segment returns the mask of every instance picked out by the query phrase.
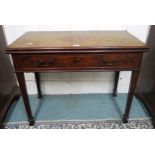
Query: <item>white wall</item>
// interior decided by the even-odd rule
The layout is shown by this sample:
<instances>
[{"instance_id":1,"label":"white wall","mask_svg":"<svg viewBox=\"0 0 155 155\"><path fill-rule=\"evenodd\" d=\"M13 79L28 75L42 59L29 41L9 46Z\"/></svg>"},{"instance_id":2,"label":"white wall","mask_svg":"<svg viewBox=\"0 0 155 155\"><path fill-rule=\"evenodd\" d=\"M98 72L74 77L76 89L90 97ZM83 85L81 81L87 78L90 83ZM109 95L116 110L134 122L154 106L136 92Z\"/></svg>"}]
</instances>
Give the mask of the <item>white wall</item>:
<instances>
[{"instance_id":1,"label":"white wall","mask_svg":"<svg viewBox=\"0 0 155 155\"><path fill-rule=\"evenodd\" d=\"M112 92L113 87L113 83L114 73L110 72L84 72L86 73L80 72L77 73L75 72L71 73L49 73L45 74L45 73L41 74L41 84L43 93L48 94L67 94L88 93L107 93ZM40 31L69 30L69 31L76 30L126 30L128 31L144 42L146 41L148 32L149 30L149 26L147 25L140 26L136 25L137 26L121 25L68 25L47 25L49 26L41 25L25 26L9 25L5 25L4 28L6 36L9 45L11 43L20 36L27 31ZM118 89L118 92L123 93L127 92L128 90L129 83L130 77L131 72L121 72L120 77ZM31 94L35 94L37 93L36 89L36 85L34 81L34 74L30 73L26 73L26 79L29 93Z\"/></svg>"}]
</instances>

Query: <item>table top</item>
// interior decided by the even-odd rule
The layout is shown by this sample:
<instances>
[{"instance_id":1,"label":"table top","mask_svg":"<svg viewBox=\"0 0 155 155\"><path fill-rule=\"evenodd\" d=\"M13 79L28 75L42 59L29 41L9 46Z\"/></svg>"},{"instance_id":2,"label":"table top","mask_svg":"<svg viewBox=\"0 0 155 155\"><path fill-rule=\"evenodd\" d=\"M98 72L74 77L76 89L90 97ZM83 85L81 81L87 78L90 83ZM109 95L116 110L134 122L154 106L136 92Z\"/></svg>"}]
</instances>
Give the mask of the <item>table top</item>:
<instances>
[{"instance_id":1,"label":"table top","mask_svg":"<svg viewBox=\"0 0 155 155\"><path fill-rule=\"evenodd\" d=\"M142 42L132 35L126 31L29 31L31 32L27 32L24 34L10 45L8 46L7 51L20 51L18 52L25 50L60 50L65 49L63 50L70 49L121 49L147 49L148 47Z\"/></svg>"}]
</instances>

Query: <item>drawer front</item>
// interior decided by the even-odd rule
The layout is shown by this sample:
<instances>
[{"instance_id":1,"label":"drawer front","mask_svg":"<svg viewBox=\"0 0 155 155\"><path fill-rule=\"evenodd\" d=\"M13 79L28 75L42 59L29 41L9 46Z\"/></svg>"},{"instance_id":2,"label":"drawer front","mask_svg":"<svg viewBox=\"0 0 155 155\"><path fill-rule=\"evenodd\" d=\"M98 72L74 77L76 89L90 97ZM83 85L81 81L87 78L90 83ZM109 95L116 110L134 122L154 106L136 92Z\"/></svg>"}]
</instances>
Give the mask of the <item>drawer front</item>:
<instances>
[{"instance_id":1,"label":"drawer front","mask_svg":"<svg viewBox=\"0 0 155 155\"><path fill-rule=\"evenodd\" d=\"M30 55L26 54L18 55L20 54L13 55L13 60L17 71L43 70L47 70L54 69L52 70L71 69L118 69L127 69L138 68L140 67L141 59L141 55L134 53L125 54L115 53L109 53L107 54L32 54Z\"/></svg>"}]
</instances>

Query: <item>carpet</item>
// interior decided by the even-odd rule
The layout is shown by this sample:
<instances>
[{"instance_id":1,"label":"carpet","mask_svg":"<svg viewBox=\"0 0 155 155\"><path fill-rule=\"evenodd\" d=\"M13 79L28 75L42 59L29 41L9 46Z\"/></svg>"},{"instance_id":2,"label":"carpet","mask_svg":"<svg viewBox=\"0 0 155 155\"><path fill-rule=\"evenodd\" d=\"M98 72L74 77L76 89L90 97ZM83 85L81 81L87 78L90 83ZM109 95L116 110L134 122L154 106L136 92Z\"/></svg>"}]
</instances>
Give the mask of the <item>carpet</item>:
<instances>
[{"instance_id":1,"label":"carpet","mask_svg":"<svg viewBox=\"0 0 155 155\"><path fill-rule=\"evenodd\" d=\"M76 94L72 95L70 94L68 95L44 95L42 99L38 99L36 95L29 95L32 111L32 113L36 121L50 121L67 120L71 121L71 120L75 121L76 120L110 120L108 119L115 120L121 120L122 116L123 115L126 103L127 94L118 94L118 97L113 98L111 94ZM20 98L18 102L13 104L8 113L6 120L7 123L16 122L26 122L27 120L27 116L23 102L22 98ZM147 111L141 102L134 97L131 108L129 118L132 119L144 119L148 118L149 119L150 117L147 112Z\"/></svg>"},{"instance_id":2,"label":"carpet","mask_svg":"<svg viewBox=\"0 0 155 155\"><path fill-rule=\"evenodd\" d=\"M6 123L5 125L5 129L153 129L153 126L150 119L146 118L147 119L142 118L144 119L130 119L128 123L127 124L123 124L121 120L99 120L89 121L91 120L85 121L48 121L37 121L34 126L30 126L29 127L28 122L24 122Z\"/></svg>"},{"instance_id":3,"label":"carpet","mask_svg":"<svg viewBox=\"0 0 155 155\"><path fill-rule=\"evenodd\" d=\"M134 97L131 108L129 118L129 124L123 124L121 120L124 111L126 100L127 94L118 94L118 97L114 98L111 94L70 94L68 95L44 95L42 99L38 99L36 95L29 95L32 111L34 118L36 122L35 126L31 127L28 124L27 120L27 116L23 102L21 97L18 102L13 104L8 113L6 120L6 124L5 128L8 129L77 129L120 129L149 129L153 128L151 121L146 109L141 102Z\"/></svg>"}]
</instances>

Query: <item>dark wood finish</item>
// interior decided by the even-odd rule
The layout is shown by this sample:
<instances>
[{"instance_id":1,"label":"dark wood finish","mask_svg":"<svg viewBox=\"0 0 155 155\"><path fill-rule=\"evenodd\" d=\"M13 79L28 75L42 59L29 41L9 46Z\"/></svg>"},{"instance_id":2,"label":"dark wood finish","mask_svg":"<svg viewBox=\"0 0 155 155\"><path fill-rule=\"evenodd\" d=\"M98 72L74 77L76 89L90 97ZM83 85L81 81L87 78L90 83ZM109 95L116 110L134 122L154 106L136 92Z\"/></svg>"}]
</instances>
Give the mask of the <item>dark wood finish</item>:
<instances>
[{"instance_id":1,"label":"dark wood finish","mask_svg":"<svg viewBox=\"0 0 155 155\"><path fill-rule=\"evenodd\" d=\"M128 121L129 114L131 106L132 100L134 95L137 82L139 74L139 71L132 71L131 79L130 84L129 93L128 93L126 106L124 115L123 116L123 123L127 123Z\"/></svg>"},{"instance_id":2,"label":"dark wood finish","mask_svg":"<svg viewBox=\"0 0 155 155\"><path fill-rule=\"evenodd\" d=\"M0 128L3 128L3 125L5 121L5 117L7 114L7 112L13 101L13 100L19 98L20 92L16 90L20 89L17 87L17 83L16 81L14 72L12 64L11 64L9 56L5 53L6 43L5 35L4 34L2 25L0 25Z\"/></svg>"},{"instance_id":3,"label":"dark wood finish","mask_svg":"<svg viewBox=\"0 0 155 155\"><path fill-rule=\"evenodd\" d=\"M93 50L97 49L102 50L100 49L108 50L112 49L116 50L120 49L133 50L144 50L148 51L146 45L129 33L125 31L64 31L42 32L38 31L40 32L27 32L8 47L8 51L12 51L9 53L20 53L20 51L25 52L23 51L30 52L30 54L33 49L33 53L38 53L39 50L41 50L41 53L47 52L49 50L61 50L61 52L67 52L64 50L70 50L75 49L71 52L76 52L76 48L78 50L82 49L87 50L89 49Z\"/></svg>"},{"instance_id":4,"label":"dark wood finish","mask_svg":"<svg viewBox=\"0 0 155 155\"><path fill-rule=\"evenodd\" d=\"M36 81L38 94L38 98L42 98L42 95L40 83L40 74L39 73L35 73L35 77Z\"/></svg>"},{"instance_id":5,"label":"dark wood finish","mask_svg":"<svg viewBox=\"0 0 155 155\"><path fill-rule=\"evenodd\" d=\"M28 96L27 91L25 80L24 73L22 72L20 73L16 73L20 88L23 99L25 105L26 111L28 115L29 125L32 126L33 126L35 122L33 117L32 114L32 113L29 100Z\"/></svg>"},{"instance_id":6,"label":"dark wood finish","mask_svg":"<svg viewBox=\"0 0 155 155\"><path fill-rule=\"evenodd\" d=\"M141 71L137 85L136 92L136 96L143 102L147 109L152 119L154 127L155 127L155 25L152 25L150 29L150 31L148 37L147 44L148 44L150 48L149 47L149 52L144 54L143 60L142 63Z\"/></svg>"},{"instance_id":7,"label":"dark wood finish","mask_svg":"<svg viewBox=\"0 0 155 155\"><path fill-rule=\"evenodd\" d=\"M139 69L140 67L142 54L136 53L125 53L127 54L122 53L118 53L114 52L116 53L98 54L70 54L42 54L30 54L32 55L25 54L21 55L17 54L13 55L13 59L15 63L15 68L17 72L20 71L24 71L28 72L35 71L57 70L70 69L74 70L89 69L87 70L96 69L100 70L121 69L119 70Z\"/></svg>"},{"instance_id":8,"label":"dark wood finish","mask_svg":"<svg viewBox=\"0 0 155 155\"><path fill-rule=\"evenodd\" d=\"M125 122L127 122L131 104L135 89L142 58L144 52L148 51L148 47L143 43L127 32L125 31L83 31L71 32L28 32L22 36L13 43L6 49L12 56L16 72L20 85L25 104L27 108L27 112L31 120L32 116L26 89L25 82L23 72L53 72L76 71L116 71L114 90L114 96L116 95L119 73L119 71L133 71L132 75L129 94L127 99L127 103L123 120ZM38 92L41 91L39 85L37 84L39 86Z\"/></svg>"},{"instance_id":9,"label":"dark wood finish","mask_svg":"<svg viewBox=\"0 0 155 155\"><path fill-rule=\"evenodd\" d=\"M117 90L119 78L120 71L116 71L115 74L114 83L113 96L116 97L117 95Z\"/></svg>"}]
</instances>

